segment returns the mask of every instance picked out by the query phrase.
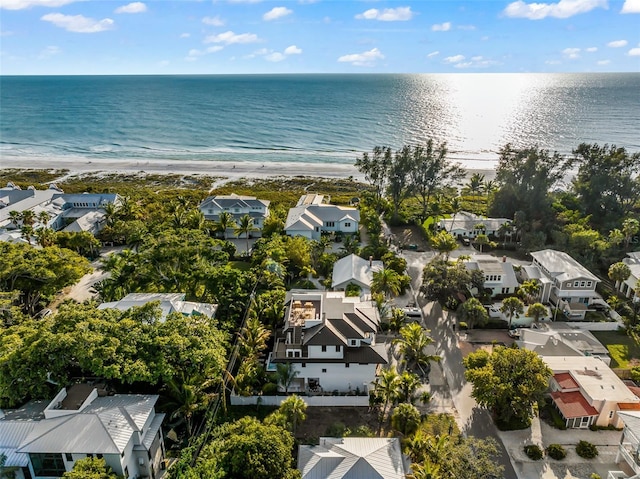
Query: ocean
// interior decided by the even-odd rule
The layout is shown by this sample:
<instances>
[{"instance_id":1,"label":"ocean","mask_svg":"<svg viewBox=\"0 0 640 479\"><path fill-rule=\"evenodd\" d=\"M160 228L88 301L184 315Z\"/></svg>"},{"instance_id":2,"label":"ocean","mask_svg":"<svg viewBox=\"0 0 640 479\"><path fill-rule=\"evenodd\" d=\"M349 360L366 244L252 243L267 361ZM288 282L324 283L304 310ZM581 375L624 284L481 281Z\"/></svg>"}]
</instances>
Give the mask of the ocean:
<instances>
[{"instance_id":1,"label":"ocean","mask_svg":"<svg viewBox=\"0 0 640 479\"><path fill-rule=\"evenodd\" d=\"M315 74L281 75L167 76L0 76L0 159L20 159L26 168L30 161L48 161L54 168L56 158L87 163L92 160L182 161L187 160L352 164L361 153L377 146L401 147L406 144L420 144L431 138L447 142L451 157L470 169L492 169L496 164L498 150L507 143L520 147L535 145L568 154L582 142L616 144L633 152L640 151L640 73L584 74L385 74L331 75Z\"/></svg>"}]
</instances>

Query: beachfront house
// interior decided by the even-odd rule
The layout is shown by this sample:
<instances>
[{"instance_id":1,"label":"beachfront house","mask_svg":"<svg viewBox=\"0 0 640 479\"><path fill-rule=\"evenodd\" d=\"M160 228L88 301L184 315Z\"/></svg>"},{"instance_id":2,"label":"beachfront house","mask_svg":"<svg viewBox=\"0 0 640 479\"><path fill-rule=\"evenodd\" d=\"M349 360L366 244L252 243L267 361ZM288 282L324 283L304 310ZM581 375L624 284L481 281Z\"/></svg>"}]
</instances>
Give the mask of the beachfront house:
<instances>
[{"instance_id":1,"label":"beachfront house","mask_svg":"<svg viewBox=\"0 0 640 479\"><path fill-rule=\"evenodd\" d=\"M555 407L559 412L568 428L588 428L591 424L604 427L611 426L620 428L623 424L619 413L629 411L640 411L640 400L608 366L599 358L592 356L575 355L567 356L557 356L544 354L541 358L553 372L553 376L550 381L550 396Z\"/></svg>"},{"instance_id":2,"label":"beachfront house","mask_svg":"<svg viewBox=\"0 0 640 479\"><path fill-rule=\"evenodd\" d=\"M640 479L640 411L626 411L618 413L624 424L623 433L619 444L615 462L618 466L620 470L610 470L606 479Z\"/></svg>"},{"instance_id":3,"label":"beachfront house","mask_svg":"<svg viewBox=\"0 0 640 479\"><path fill-rule=\"evenodd\" d=\"M228 195L223 195L211 196L207 198L199 205L199 209L204 215L206 220L218 222L221 213L226 212L231 214L235 223L238 224L243 216L248 215L253 219L253 224L256 230L248 235L251 237L260 237L266 219L269 215L269 207L270 201L258 199L252 196L244 196L233 194ZM234 236L234 229L232 225L225 233L226 237Z\"/></svg>"},{"instance_id":4,"label":"beachfront house","mask_svg":"<svg viewBox=\"0 0 640 479\"><path fill-rule=\"evenodd\" d=\"M344 479L353 478L382 479L404 479L409 470L408 463L402 455L399 438L320 437L318 445L299 445L298 468L303 479Z\"/></svg>"},{"instance_id":5,"label":"beachfront house","mask_svg":"<svg viewBox=\"0 0 640 479\"><path fill-rule=\"evenodd\" d=\"M331 233L354 234L358 232L360 213L357 208L334 205L326 203L324 195L312 194L302 195L296 206L289 210L285 224L285 233L290 236L302 236L315 240L319 239L322 232Z\"/></svg>"},{"instance_id":6,"label":"beachfront house","mask_svg":"<svg viewBox=\"0 0 640 479\"><path fill-rule=\"evenodd\" d=\"M121 199L119 195L108 193L93 193L71 194L58 193L51 198L51 204L60 207L60 213L56 215L51 227L55 230L60 230L68 232L80 232L84 231L89 232L95 235L102 229L106 215L105 214L105 209L109 204L113 204L117 206L121 204Z\"/></svg>"},{"instance_id":7,"label":"beachfront house","mask_svg":"<svg viewBox=\"0 0 640 479\"><path fill-rule=\"evenodd\" d=\"M306 392L310 394L335 391L344 392L366 392L375 378L378 367L388 363L387 354L384 345L376 343L376 336L380 322L378 311L374 304L356 297L346 297L344 292L326 292L306 290L292 290L287 293L285 300L285 318L283 328L278 331L274 347L267 360L267 371L275 372L278 364L289 364L298 374L286 390L290 392Z\"/></svg>"},{"instance_id":8,"label":"beachfront house","mask_svg":"<svg viewBox=\"0 0 640 479\"><path fill-rule=\"evenodd\" d=\"M163 322L170 313L178 313L187 316L205 316L213 318L217 308L217 304L204 303L185 301L186 293L130 293L118 301L110 302L106 302L99 305L97 309L117 309L121 311L126 311L133 307L140 307L151 302L157 302L162 312L161 318Z\"/></svg>"},{"instance_id":9,"label":"beachfront house","mask_svg":"<svg viewBox=\"0 0 640 479\"><path fill-rule=\"evenodd\" d=\"M50 403L32 403L15 410L8 410L0 414L0 452L6 456L5 467L18 467L19 477L38 479L61 477L66 471L70 471L77 460L89 457L103 458L108 466L120 477L158 479L163 476L165 467L165 449L161 425L166 415L155 413L155 405L158 399L158 395L109 395L97 385L78 384L67 388L63 388Z\"/></svg>"},{"instance_id":10,"label":"beachfront house","mask_svg":"<svg viewBox=\"0 0 640 479\"><path fill-rule=\"evenodd\" d=\"M443 230L448 232L458 238L474 238L480 234L484 234L488 236L499 236L503 233L501 229L505 224L510 225L513 221L505 218L491 218L485 217L464 211L460 211L450 218L446 218L440 219L437 225L438 230Z\"/></svg>"},{"instance_id":11,"label":"beachfront house","mask_svg":"<svg viewBox=\"0 0 640 479\"><path fill-rule=\"evenodd\" d=\"M630 268L630 276L626 280L621 282L618 286L618 290L628 298L634 298L640 300L640 296L637 295L635 291L636 286L640 283L640 251L626 253L628 257L621 260Z\"/></svg>"},{"instance_id":12,"label":"beachfront house","mask_svg":"<svg viewBox=\"0 0 640 479\"><path fill-rule=\"evenodd\" d=\"M382 270L384 266L382 261L375 260L371 257L366 260L354 254L351 254L340 259L334 263L332 278L332 289L337 291L344 290L350 285L354 285L359 287L362 295L369 295L371 290L371 283L373 279L373 273Z\"/></svg>"},{"instance_id":13,"label":"beachfront house","mask_svg":"<svg viewBox=\"0 0 640 479\"><path fill-rule=\"evenodd\" d=\"M550 302L553 306L555 319L560 314L564 315L564 319L573 320L584 320L587 311L595 304L602 302L602 298L596 291L596 285L600 280L588 270L565 252L549 249L530 253L534 260L531 267L524 269L525 279L544 279L541 283L543 287L539 300L544 303Z\"/></svg>"},{"instance_id":14,"label":"beachfront house","mask_svg":"<svg viewBox=\"0 0 640 479\"><path fill-rule=\"evenodd\" d=\"M478 270L483 272L484 276L484 289L491 289L491 296L506 295L514 294L519 286L512 263L505 257L498 258L488 255L472 255L465 263L466 268L470 271Z\"/></svg>"}]
</instances>

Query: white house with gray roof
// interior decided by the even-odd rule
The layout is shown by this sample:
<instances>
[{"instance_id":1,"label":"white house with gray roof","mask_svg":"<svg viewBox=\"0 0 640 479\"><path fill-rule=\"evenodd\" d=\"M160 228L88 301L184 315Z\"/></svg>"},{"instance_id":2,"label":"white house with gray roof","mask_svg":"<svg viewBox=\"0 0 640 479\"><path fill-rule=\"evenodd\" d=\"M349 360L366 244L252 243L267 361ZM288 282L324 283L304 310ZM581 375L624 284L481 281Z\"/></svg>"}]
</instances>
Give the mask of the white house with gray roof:
<instances>
[{"instance_id":1,"label":"white house with gray roof","mask_svg":"<svg viewBox=\"0 0 640 479\"><path fill-rule=\"evenodd\" d=\"M630 268L630 276L626 280L621 282L618 286L619 291L627 297L640 298L635 292L635 289L640 281L640 251L626 253L628 257L621 260Z\"/></svg>"},{"instance_id":2,"label":"white house with gray roof","mask_svg":"<svg viewBox=\"0 0 640 479\"><path fill-rule=\"evenodd\" d=\"M351 254L338 260L334 264L332 276L332 289L337 290L345 290L348 285L352 284L356 285L360 288L363 295L370 294L371 284L373 277L373 273L382 270L384 266L382 261L370 259L366 260L354 254Z\"/></svg>"},{"instance_id":3,"label":"white house with gray roof","mask_svg":"<svg viewBox=\"0 0 640 479\"><path fill-rule=\"evenodd\" d=\"M519 286L512 263L507 261L506 257L499 259L493 256L487 255L472 255L469 260L465 261L466 268L470 271L478 270L483 272L484 278L484 287L491 290L492 296L501 295L506 295L515 293Z\"/></svg>"},{"instance_id":4,"label":"white house with gray roof","mask_svg":"<svg viewBox=\"0 0 640 479\"><path fill-rule=\"evenodd\" d=\"M541 297L542 302L550 301L569 320L584 319L586 312L595 301L600 302L602 298L596 291L596 285L601 280L593 274L569 255L567 253L551 249L547 249L530 253L533 258L532 266L537 268L539 276L543 275L551 282L551 287L543 291L549 294Z\"/></svg>"},{"instance_id":5,"label":"white house with gray roof","mask_svg":"<svg viewBox=\"0 0 640 479\"><path fill-rule=\"evenodd\" d=\"M401 451L399 438L370 438L348 437L343 438L325 437L319 437L319 445L299 445L298 469L304 479L404 479L409 470Z\"/></svg>"},{"instance_id":6,"label":"white house with gray roof","mask_svg":"<svg viewBox=\"0 0 640 479\"><path fill-rule=\"evenodd\" d=\"M346 297L344 292L326 292L311 290L291 290L285 297L285 316L284 327L277 334L274 348L267 361L267 371L275 371L277 363L289 363L299 373L289 388L289 392L304 391L310 394L337 390L341 392L356 391L366 392L375 378L378 367L388 363L388 356L384 344L375 343L380 320L378 310L372 302L364 301L357 297Z\"/></svg>"},{"instance_id":7,"label":"white house with gray roof","mask_svg":"<svg viewBox=\"0 0 640 479\"><path fill-rule=\"evenodd\" d=\"M157 479L163 475L165 452L161 426L165 415L154 412L158 395L102 395L95 386L82 384L63 389L44 409L41 416L29 419L13 419L9 411L0 422L0 448L10 459L6 465L26 466L32 479L59 477L73 468L75 461L91 456L102 458L116 474L125 478L145 478Z\"/></svg>"},{"instance_id":8,"label":"white house with gray roof","mask_svg":"<svg viewBox=\"0 0 640 479\"><path fill-rule=\"evenodd\" d=\"M217 308L216 304L185 301L186 293L130 293L118 301L102 303L98 307L98 309L117 309L121 311L126 311L133 307L140 307L152 302L159 302L159 306L162 312L162 321L171 313L178 313L187 316L193 316L202 315L213 318Z\"/></svg>"},{"instance_id":9,"label":"white house with gray roof","mask_svg":"<svg viewBox=\"0 0 640 479\"><path fill-rule=\"evenodd\" d=\"M322 232L331 232L349 234L357 233L361 214L357 208L334 205L326 203L324 195L312 194L302 195L295 207L289 210L284 229L286 234L290 236L302 236L316 240L320 238Z\"/></svg>"},{"instance_id":10,"label":"white house with gray roof","mask_svg":"<svg viewBox=\"0 0 640 479\"><path fill-rule=\"evenodd\" d=\"M490 218L481 216L465 211L460 211L450 218L443 218L438 223L438 230L444 230L457 237L475 238L479 234L493 235L497 236L502 225L512 223L512 220L504 218Z\"/></svg>"},{"instance_id":11,"label":"white house with gray roof","mask_svg":"<svg viewBox=\"0 0 640 479\"><path fill-rule=\"evenodd\" d=\"M237 224L244 215L249 215L253 220L256 231L250 234L250 236L259 237L264 226L264 222L269 215L269 201L258 199L252 196L243 196L233 194L229 195L223 195L211 196L207 198L199 205L199 209L204 215L206 220L215 221L219 221L220 214L224 212L230 213ZM229 228L228 233L233 234L233 228Z\"/></svg>"}]
</instances>

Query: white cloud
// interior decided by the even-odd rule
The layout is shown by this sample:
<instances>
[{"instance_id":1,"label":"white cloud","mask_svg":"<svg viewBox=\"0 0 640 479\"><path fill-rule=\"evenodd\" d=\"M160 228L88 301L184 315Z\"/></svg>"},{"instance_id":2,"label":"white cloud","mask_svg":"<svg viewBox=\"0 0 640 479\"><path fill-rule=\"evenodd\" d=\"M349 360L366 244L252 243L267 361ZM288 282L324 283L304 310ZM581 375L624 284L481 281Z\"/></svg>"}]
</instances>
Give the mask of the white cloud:
<instances>
[{"instance_id":1,"label":"white cloud","mask_svg":"<svg viewBox=\"0 0 640 479\"><path fill-rule=\"evenodd\" d=\"M458 55L446 57L443 61L447 63L457 63L462 62L465 58L466 57L458 53Z\"/></svg>"},{"instance_id":2,"label":"white cloud","mask_svg":"<svg viewBox=\"0 0 640 479\"><path fill-rule=\"evenodd\" d=\"M300 54L302 53L302 49L299 48L295 45L291 45L284 50L284 54L287 55Z\"/></svg>"},{"instance_id":3,"label":"white cloud","mask_svg":"<svg viewBox=\"0 0 640 479\"><path fill-rule=\"evenodd\" d=\"M48 7L58 7L72 3L79 0L0 0L0 8L10 10L18 10L27 9L33 7L41 6Z\"/></svg>"},{"instance_id":4,"label":"white cloud","mask_svg":"<svg viewBox=\"0 0 640 479\"><path fill-rule=\"evenodd\" d=\"M131 14L138 13L142 13L147 11L147 7L144 3L140 2L135 2L119 7L114 12L118 14L126 13Z\"/></svg>"},{"instance_id":5,"label":"white cloud","mask_svg":"<svg viewBox=\"0 0 640 479\"><path fill-rule=\"evenodd\" d=\"M61 53L62 52L60 48L56 46L47 46L47 47L43 49L40 53L38 57L39 59L43 59L50 58L50 57Z\"/></svg>"},{"instance_id":6,"label":"white cloud","mask_svg":"<svg viewBox=\"0 0 640 479\"><path fill-rule=\"evenodd\" d=\"M581 13L586 13L596 8L608 9L608 4L607 0L561 0L556 3L527 3L521 0L519 0L509 4L503 12L506 16L516 18L527 18L531 20L536 20L543 19L547 17L562 18L568 18Z\"/></svg>"},{"instance_id":7,"label":"white cloud","mask_svg":"<svg viewBox=\"0 0 640 479\"><path fill-rule=\"evenodd\" d=\"M224 47L219 45L208 47L204 50L194 49L189 50L186 58L185 56L185 61L194 61L198 58L202 56L220 51L224 49Z\"/></svg>"},{"instance_id":8,"label":"white cloud","mask_svg":"<svg viewBox=\"0 0 640 479\"><path fill-rule=\"evenodd\" d=\"M202 23L213 26L218 27L224 26L225 22L221 19L219 15L217 15L213 17L205 17L202 19Z\"/></svg>"},{"instance_id":9,"label":"white cloud","mask_svg":"<svg viewBox=\"0 0 640 479\"><path fill-rule=\"evenodd\" d=\"M640 0L625 0L625 2L622 9L620 13L625 14L636 13L640 13Z\"/></svg>"},{"instance_id":10,"label":"white cloud","mask_svg":"<svg viewBox=\"0 0 640 479\"><path fill-rule=\"evenodd\" d=\"M458 25L456 28L460 30L472 31L476 30L476 26L472 25Z\"/></svg>"},{"instance_id":11,"label":"white cloud","mask_svg":"<svg viewBox=\"0 0 640 479\"><path fill-rule=\"evenodd\" d=\"M472 66L474 64L471 62L462 62L454 65L455 68L468 68Z\"/></svg>"},{"instance_id":12,"label":"white cloud","mask_svg":"<svg viewBox=\"0 0 640 479\"><path fill-rule=\"evenodd\" d=\"M232 31L227 31L219 34L207 36L204 41L204 43L222 43L227 45L234 44L243 44L256 43L261 41L257 35L252 33L248 33L236 34Z\"/></svg>"},{"instance_id":13,"label":"white cloud","mask_svg":"<svg viewBox=\"0 0 640 479\"><path fill-rule=\"evenodd\" d=\"M432 25L431 30L434 31L449 31L451 28L451 23L449 22L445 22L441 24L436 24Z\"/></svg>"},{"instance_id":14,"label":"white cloud","mask_svg":"<svg viewBox=\"0 0 640 479\"><path fill-rule=\"evenodd\" d=\"M584 50L587 52L592 53L598 51L598 48L596 47L589 47Z\"/></svg>"},{"instance_id":15,"label":"white cloud","mask_svg":"<svg viewBox=\"0 0 640 479\"><path fill-rule=\"evenodd\" d=\"M41 20L49 22L59 27L71 32L84 33L95 33L105 31L114 28L114 20L107 18L101 20L97 20L79 15L74 16L57 13L52 13L41 16Z\"/></svg>"},{"instance_id":16,"label":"white cloud","mask_svg":"<svg viewBox=\"0 0 640 479\"><path fill-rule=\"evenodd\" d=\"M415 13L411 11L411 7L400 7L396 8L389 8L381 10L375 9L370 9L362 13L355 16L356 19L387 21L407 21L411 19Z\"/></svg>"},{"instance_id":17,"label":"white cloud","mask_svg":"<svg viewBox=\"0 0 640 479\"><path fill-rule=\"evenodd\" d=\"M290 15L294 11L285 7L275 7L263 15L263 21L270 21L285 17L285 16Z\"/></svg>"},{"instance_id":18,"label":"white cloud","mask_svg":"<svg viewBox=\"0 0 640 479\"><path fill-rule=\"evenodd\" d=\"M274 52L265 56L265 60L272 62L278 62L283 61L286 57L287 56L282 53L278 52Z\"/></svg>"},{"instance_id":19,"label":"white cloud","mask_svg":"<svg viewBox=\"0 0 640 479\"><path fill-rule=\"evenodd\" d=\"M191 34L186 32L181 34L180 33L180 38L188 38L192 35Z\"/></svg>"},{"instance_id":20,"label":"white cloud","mask_svg":"<svg viewBox=\"0 0 640 479\"><path fill-rule=\"evenodd\" d=\"M628 43L627 40L615 40L617 41L612 41L608 43L607 44L608 47L615 48L619 48L627 46Z\"/></svg>"},{"instance_id":21,"label":"white cloud","mask_svg":"<svg viewBox=\"0 0 640 479\"><path fill-rule=\"evenodd\" d=\"M435 51L430 53L427 55L428 58L432 58L440 54L440 52L439 51Z\"/></svg>"},{"instance_id":22,"label":"white cloud","mask_svg":"<svg viewBox=\"0 0 640 479\"><path fill-rule=\"evenodd\" d=\"M627 54L627 55L632 56L640 56L640 46L630 49Z\"/></svg>"},{"instance_id":23,"label":"white cloud","mask_svg":"<svg viewBox=\"0 0 640 479\"><path fill-rule=\"evenodd\" d=\"M611 63L610 60L601 60L596 63L599 65L607 65Z\"/></svg>"},{"instance_id":24,"label":"white cloud","mask_svg":"<svg viewBox=\"0 0 640 479\"><path fill-rule=\"evenodd\" d=\"M545 64L552 65L557 65L561 64L561 61L557 60L549 60L545 61Z\"/></svg>"},{"instance_id":25,"label":"white cloud","mask_svg":"<svg viewBox=\"0 0 640 479\"><path fill-rule=\"evenodd\" d=\"M340 62L350 63L355 66L371 66L375 65L375 61L380 59L384 59L384 56L377 47L370 50L362 53L349 54L339 57L337 61Z\"/></svg>"},{"instance_id":26,"label":"white cloud","mask_svg":"<svg viewBox=\"0 0 640 479\"><path fill-rule=\"evenodd\" d=\"M472 68L488 68L488 67L500 64L500 62L493 60L485 58L482 56L473 56L470 60L465 62L461 61L455 62L454 67L459 69Z\"/></svg>"},{"instance_id":27,"label":"white cloud","mask_svg":"<svg viewBox=\"0 0 640 479\"><path fill-rule=\"evenodd\" d=\"M562 52L567 58L571 59L575 59L580 58L579 54L581 50L580 48L565 48Z\"/></svg>"}]
</instances>

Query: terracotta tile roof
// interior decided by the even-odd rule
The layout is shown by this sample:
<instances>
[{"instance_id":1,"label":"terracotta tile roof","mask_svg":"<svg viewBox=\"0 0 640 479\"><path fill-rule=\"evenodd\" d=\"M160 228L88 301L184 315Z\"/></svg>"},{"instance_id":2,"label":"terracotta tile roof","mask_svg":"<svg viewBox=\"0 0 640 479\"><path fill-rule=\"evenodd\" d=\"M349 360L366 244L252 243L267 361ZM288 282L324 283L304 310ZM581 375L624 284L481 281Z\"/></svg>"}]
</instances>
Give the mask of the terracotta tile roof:
<instances>
[{"instance_id":1,"label":"terracotta tile roof","mask_svg":"<svg viewBox=\"0 0 640 479\"><path fill-rule=\"evenodd\" d=\"M554 379L559 385L561 389L575 389L580 388L578 384L573 378L570 373L559 373L554 375Z\"/></svg>"},{"instance_id":2,"label":"terracotta tile roof","mask_svg":"<svg viewBox=\"0 0 640 479\"><path fill-rule=\"evenodd\" d=\"M618 403L618 406L621 411L628 410L640 410L640 403Z\"/></svg>"},{"instance_id":3,"label":"terracotta tile roof","mask_svg":"<svg viewBox=\"0 0 640 479\"><path fill-rule=\"evenodd\" d=\"M580 392L576 391L577 392L554 392L550 394L565 419L589 416L598 416L598 411L592 406L591 406Z\"/></svg>"},{"instance_id":4,"label":"terracotta tile roof","mask_svg":"<svg viewBox=\"0 0 640 479\"><path fill-rule=\"evenodd\" d=\"M627 384L627 386L632 393L637 397L640 398L640 387L634 386L636 385L631 386ZM625 383L626 385L626 382Z\"/></svg>"}]
</instances>

